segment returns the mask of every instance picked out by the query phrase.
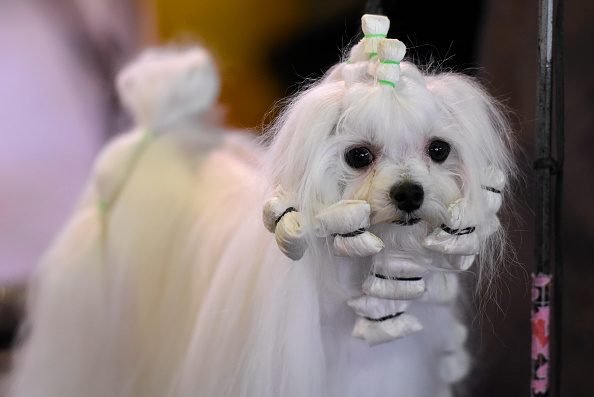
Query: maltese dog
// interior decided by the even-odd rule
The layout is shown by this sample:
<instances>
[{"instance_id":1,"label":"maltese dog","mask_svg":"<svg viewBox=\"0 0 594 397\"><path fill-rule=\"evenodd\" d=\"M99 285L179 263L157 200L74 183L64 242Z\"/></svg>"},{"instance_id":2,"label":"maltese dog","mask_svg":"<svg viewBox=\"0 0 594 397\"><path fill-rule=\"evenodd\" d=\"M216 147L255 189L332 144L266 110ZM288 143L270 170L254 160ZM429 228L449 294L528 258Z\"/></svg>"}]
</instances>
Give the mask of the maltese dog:
<instances>
[{"instance_id":1,"label":"maltese dog","mask_svg":"<svg viewBox=\"0 0 594 397\"><path fill-rule=\"evenodd\" d=\"M478 278L490 282L501 259L503 235L497 215L513 165L508 124L500 106L471 78L453 73L427 74L404 59L406 48L401 41L386 38L389 19L368 14L362 18L363 39L352 48L347 58L294 98L262 138L218 128L213 104L218 92L217 70L205 49L150 50L123 71L118 78L119 96L135 117L137 128L117 139L103 151L71 221L45 257L33 281L25 341L15 363L10 392L13 397L203 396L212 397L444 397L453 395L455 387L469 372L473 360L466 348L467 334L459 276L476 262Z\"/></svg>"}]
</instances>

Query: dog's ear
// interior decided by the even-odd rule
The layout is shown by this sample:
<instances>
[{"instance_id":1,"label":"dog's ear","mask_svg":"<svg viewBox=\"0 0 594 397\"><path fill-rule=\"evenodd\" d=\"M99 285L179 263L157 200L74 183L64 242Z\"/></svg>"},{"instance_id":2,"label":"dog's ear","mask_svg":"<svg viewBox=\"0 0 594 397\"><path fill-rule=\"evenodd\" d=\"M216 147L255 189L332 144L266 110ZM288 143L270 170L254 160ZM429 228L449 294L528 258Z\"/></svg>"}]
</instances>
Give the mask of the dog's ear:
<instances>
[{"instance_id":1,"label":"dog's ear","mask_svg":"<svg viewBox=\"0 0 594 397\"><path fill-rule=\"evenodd\" d=\"M499 223L496 216L506 185L505 181L509 179L514 172L514 166L511 147L511 132L504 108L493 98L472 78L457 74L446 73L427 77L427 86L435 97L444 118L448 135L453 137L454 144L461 161L460 175L462 180L463 199L467 205L468 223L476 223L468 226L475 226L484 239L499 229Z\"/></svg>"},{"instance_id":2,"label":"dog's ear","mask_svg":"<svg viewBox=\"0 0 594 397\"><path fill-rule=\"evenodd\" d=\"M472 78L456 74L447 73L427 78L427 86L436 99L444 120L443 126L447 135L451 137L461 161L459 172L462 184L463 197L459 204L465 211L458 211L462 218L458 224L439 228L434 233L444 238L447 246L452 241L462 241L474 238L476 242L475 246L479 255L479 280L488 284L499 267L505 252L505 234L497 215L509 183L505 182L515 175L515 166L513 162L511 132L504 108L493 98ZM459 256L458 267L465 268L471 264L474 256Z\"/></svg>"},{"instance_id":3,"label":"dog's ear","mask_svg":"<svg viewBox=\"0 0 594 397\"><path fill-rule=\"evenodd\" d=\"M268 168L273 186L281 185L296 201L290 205L295 205L298 211L305 213L306 217L314 216L320 205L328 201L334 202L338 186L328 179L328 170L332 168L336 146L332 142L332 136L338 120L344 91L344 82L323 82L308 89L294 99L269 132L274 135L271 144Z\"/></svg>"}]
</instances>

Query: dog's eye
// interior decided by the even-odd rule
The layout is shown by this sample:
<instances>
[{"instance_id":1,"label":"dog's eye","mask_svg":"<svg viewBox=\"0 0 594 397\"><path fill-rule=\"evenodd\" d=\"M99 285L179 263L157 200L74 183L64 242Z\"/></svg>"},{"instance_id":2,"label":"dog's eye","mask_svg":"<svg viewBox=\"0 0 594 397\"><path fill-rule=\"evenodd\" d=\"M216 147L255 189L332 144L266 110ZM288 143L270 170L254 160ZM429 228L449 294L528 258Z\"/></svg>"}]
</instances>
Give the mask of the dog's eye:
<instances>
[{"instance_id":1,"label":"dog's eye","mask_svg":"<svg viewBox=\"0 0 594 397\"><path fill-rule=\"evenodd\" d=\"M365 147L357 147L349 150L345 153L345 160L350 167L357 169L363 168L371 164L374 159L373 155L369 149Z\"/></svg>"},{"instance_id":2,"label":"dog's eye","mask_svg":"<svg viewBox=\"0 0 594 397\"><path fill-rule=\"evenodd\" d=\"M431 141L427 149L427 153L434 162L440 163L446 160L449 154L451 149L450 145L446 142L438 139Z\"/></svg>"}]
</instances>

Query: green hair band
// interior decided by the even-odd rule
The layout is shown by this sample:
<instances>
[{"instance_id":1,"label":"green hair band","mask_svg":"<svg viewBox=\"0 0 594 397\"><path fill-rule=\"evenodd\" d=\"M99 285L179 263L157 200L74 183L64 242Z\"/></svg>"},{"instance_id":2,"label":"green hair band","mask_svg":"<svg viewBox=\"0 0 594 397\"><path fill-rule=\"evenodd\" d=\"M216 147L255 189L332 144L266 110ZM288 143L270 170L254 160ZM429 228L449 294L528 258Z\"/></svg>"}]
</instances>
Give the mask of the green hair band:
<instances>
[{"instance_id":1,"label":"green hair band","mask_svg":"<svg viewBox=\"0 0 594 397\"><path fill-rule=\"evenodd\" d=\"M366 34L365 33L364 38L386 38L386 34L383 34L379 33L377 34Z\"/></svg>"},{"instance_id":2,"label":"green hair band","mask_svg":"<svg viewBox=\"0 0 594 397\"><path fill-rule=\"evenodd\" d=\"M99 200L97 204L97 209L98 207L99 212L103 213L107 212L109 206L107 202L104 200Z\"/></svg>"},{"instance_id":3,"label":"green hair band","mask_svg":"<svg viewBox=\"0 0 594 397\"><path fill-rule=\"evenodd\" d=\"M400 61L392 60L381 60L380 63L385 64L398 64L396 65L400 64Z\"/></svg>"},{"instance_id":4,"label":"green hair band","mask_svg":"<svg viewBox=\"0 0 594 397\"><path fill-rule=\"evenodd\" d=\"M129 178L131 173L136 165L140 157L149 143L152 139L153 135L150 130L144 129L139 143L137 145L132 153L131 157L126 167L122 185L126 183ZM102 214L107 213L111 206L114 201L113 197L109 202L103 199L99 199L96 204L98 211ZM119 193L120 187L116 193L116 197Z\"/></svg>"},{"instance_id":5,"label":"green hair band","mask_svg":"<svg viewBox=\"0 0 594 397\"><path fill-rule=\"evenodd\" d=\"M379 79L378 82L379 83L383 85L387 85L393 87L391 88L395 88L396 84L397 83L387 80Z\"/></svg>"}]
</instances>

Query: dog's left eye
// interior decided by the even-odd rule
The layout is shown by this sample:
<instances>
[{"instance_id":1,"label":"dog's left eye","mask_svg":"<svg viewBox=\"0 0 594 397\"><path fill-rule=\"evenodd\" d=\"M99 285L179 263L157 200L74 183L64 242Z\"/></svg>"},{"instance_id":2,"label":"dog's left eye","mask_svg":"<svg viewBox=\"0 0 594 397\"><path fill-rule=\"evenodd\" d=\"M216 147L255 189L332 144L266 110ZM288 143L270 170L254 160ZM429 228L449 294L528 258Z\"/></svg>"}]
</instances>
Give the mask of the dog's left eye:
<instances>
[{"instance_id":1,"label":"dog's left eye","mask_svg":"<svg viewBox=\"0 0 594 397\"><path fill-rule=\"evenodd\" d=\"M363 168L371 164L374 160L374 156L368 148L364 147L357 147L349 150L345 153L345 160L350 167L357 169Z\"/></svg>"},{"instance_id":2,"label":"dog's left eye","mask_svg":"<svg viewBox=\"0 0 594 397\"><path fill-rule=\"evenodd\" d=\"M449 154L451 149L450 145L446 142L442 140L438 139L431 141L427 149L427 153L434 162L440 163L446 160Z\"/></svg>"}]
</instances>

